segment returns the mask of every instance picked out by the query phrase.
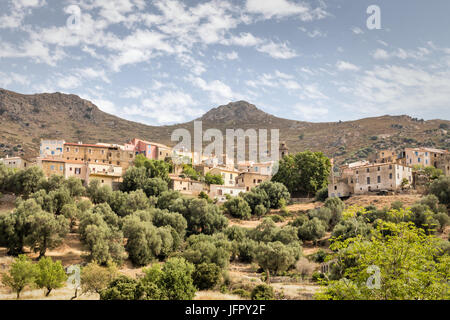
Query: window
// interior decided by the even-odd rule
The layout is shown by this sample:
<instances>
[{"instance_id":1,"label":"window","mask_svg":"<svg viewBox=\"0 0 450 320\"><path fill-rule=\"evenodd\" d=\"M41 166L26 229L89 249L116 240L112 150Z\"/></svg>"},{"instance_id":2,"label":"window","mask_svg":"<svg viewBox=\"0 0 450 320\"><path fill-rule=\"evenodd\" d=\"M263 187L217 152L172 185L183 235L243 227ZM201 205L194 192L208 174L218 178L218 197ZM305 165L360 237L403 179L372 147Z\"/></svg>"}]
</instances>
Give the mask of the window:
<instances>
[{"instance_id":1,"label":"window","mask_svg":"<svg viewBox=\"0 0 450 320\"><path fill-rule=\"evenodd\" d=\"M81 174L81 168L75 168L75 174L79 174L77 175Z\"/></svg>"},{"instance_id":2,"label":"window","mask_svg":"<svg viewBox=\"0 0 450 320\"><path fill-rule=\"evenodd\" d=\"M378 176L377 179L377 183L381 183L381 176Z\"/></svg>"},{"instance_id":3,"label":"window","mask_svg":"<svg viewBox=\"0 0 450 320\"><path fill-rule=\"evenodd\" d=\"M60 167L60 171L64 171L64 167L61 165Z\"/></svg>"},{"instance_id":4,"label":"window","mask_svg":"<svg viewBox=\"0 0 450 320\"><path fill-rule=\"evenodd\" d=\"M52 171L55 169L54 165L51 165L50 168Z\"/></svg>"},{"instance_id":5,"label":"window","mask_svg":"<svg viewBox=\"0 0 450 320\"><path fill-rule=\"evenodd\" d=\"M92 154L92 149L88 149L88 153L91 154Z\"/></svg>"},{"instance_id":6,"label":"window","mask_svg":"<svg viewBox=\"0 0 450 320\"><path fill-rule=\"evenodd\" d=\"M378 166L377 171L380 171L382 169L380 168L382 167Z\"/></svg>"},{"instance_id":7,"label":"window","mask_svg":"<svg viewBox=\"0 0 450 320\"><path fill-rule=\"evenodd\" d=\"M389 165L389 169L392 169L392 165Z\"/></svg>"},{"instance_id":8,"label":"window","mask_svg":"<svg viewBox=\"0 0 450 320\"><path fill-rule=\"evenodd\" d=\"M370 184L370 177L367 177L367 184Z\"/></svg>"},{"instance_id":9,"label":"window","mask_svg":"<svg viewBox=\"0 0 450 320\"><path fill-rule=\"evenodd\" d=\"M421 162L421 158L419 156L418 160L419 164Z\"/></svg>"},{"instance_id":10,"label":"window","mask_svg":"<svg viewBox=\"0 0 450 320\"><path fill-rule=\"evenodd\" d=\"M356 174L358 174L359 173L357 169Z\"/></svg>"},{"instance_id":11,"label":"window","mask_svg":"<svg viewBox=\"0 0 450 320\"><path fill-rule=\"evenodd\" d=\"M334 186L334 190L337 190L337 186Z\"/></svg>"},{"instance_id":12,"label":"window","mask_svg":"<svg viewBox=\"0 0 450 320\"><path fill-rule=\"evenodd\" d=\"M392 173L389 174L389 179L392 179Z\"/></svg>"},{"instance_id":13,"label":"window","mask_svg":"<svg viewBox=\"0 0 450 320\"><path fill-rule=\"evenodd\" d=\"M367 167L366 172L370 172L370 169L368 168Z\"/></svg>"},{"instance_id":14,"label":"window","mask_svg":"<svg viewBox=\"0 0 450 320\"><path fill-rule=\"evenodd\" d=\"M75 152L78 153L79 151L79 149L77 148L75 148Z\"/></svg>"}]
</instances>

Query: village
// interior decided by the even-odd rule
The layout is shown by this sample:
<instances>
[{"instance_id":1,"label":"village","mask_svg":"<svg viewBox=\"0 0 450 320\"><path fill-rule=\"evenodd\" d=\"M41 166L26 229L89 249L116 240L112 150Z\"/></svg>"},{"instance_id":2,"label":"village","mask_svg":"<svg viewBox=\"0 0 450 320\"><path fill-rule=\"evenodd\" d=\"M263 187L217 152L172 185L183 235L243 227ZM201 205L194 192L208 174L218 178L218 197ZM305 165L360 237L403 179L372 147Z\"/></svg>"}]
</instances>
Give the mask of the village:
<instances>
[{"instance_id":1,"label":"village","mask_svg":"<svg viewBox=\"0 0 450 320\"><path fill-rule=\"evenodd\" d=\"M169 177L171 181L170 188L185 195L197 197L202 192L219 203L225 202L229 197L235 197L242 193L248 192L261 183L271 179L274 171L274 161L259 163L248 161L235 163L232 158L222 162L215 156L201 156L200 162L193 159L199 159L195 152L178 151L166 145L134 138L124 145L100 143L92 144L72 143L61 140L41 140L39 156L34 159L27 159L20 157L7 157L0 160L6 167L21 169L36 166L41 167L46 177L60 175L66 178L75 177L81 179L84 185L88 186L90 181L99 180L101 185L109 185L113 190L117 190L127 169L133 165L137 155L143 155L146 159L168 161L174 165ZM417 148L405 148L399 154L392 150L381 150L364 160L335 167L331 158L332 169L329 177L328 197L348 198L354 195L367 195L371 194L384 195L414 191L421 192L426 181L422 168L433 167L440 170L446 176L450 176L450 151L424 147ZM280 142L279 159L290 153L285 142ZM204 180L205 175L222 178L221 184ZM195 177L185 172L186 163L197 173Z\"/></svg>"}]
</instances>

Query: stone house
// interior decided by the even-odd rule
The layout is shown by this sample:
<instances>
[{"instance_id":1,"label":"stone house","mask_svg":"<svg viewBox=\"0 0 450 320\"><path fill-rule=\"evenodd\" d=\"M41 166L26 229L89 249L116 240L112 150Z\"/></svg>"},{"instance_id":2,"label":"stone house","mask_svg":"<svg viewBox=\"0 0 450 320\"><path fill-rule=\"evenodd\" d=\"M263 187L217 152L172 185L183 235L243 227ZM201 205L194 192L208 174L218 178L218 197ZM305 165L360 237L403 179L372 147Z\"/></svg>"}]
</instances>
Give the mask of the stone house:
<instances>
[{"instance_id":1,"label":"stone house","mask_svg":"<svg viewBox=\"0 0 450 320\"><path fill-rule=\"evenodd\" d=\"M261 183L267 180L270 180L270 176L252 172L241 172L236 179L236 185L239 187L243 188L247 191L249 191L253 188L257 186Z\"/></svg>"},{"instance_id":2,"label":"stone house","mask_svg":"<svg viewBox=\"0 0 450 320\"><path fill-rule=\"evenodd\" d=\"M226 195L228 195L232 197L234 197L238 196L241 192L243 193L247 192L245 187L234 186L218 185L210 185L210 189L209 196L214 199L218 199L218 202L225 202L227 199Z\"/></svg>"}]
</instances>

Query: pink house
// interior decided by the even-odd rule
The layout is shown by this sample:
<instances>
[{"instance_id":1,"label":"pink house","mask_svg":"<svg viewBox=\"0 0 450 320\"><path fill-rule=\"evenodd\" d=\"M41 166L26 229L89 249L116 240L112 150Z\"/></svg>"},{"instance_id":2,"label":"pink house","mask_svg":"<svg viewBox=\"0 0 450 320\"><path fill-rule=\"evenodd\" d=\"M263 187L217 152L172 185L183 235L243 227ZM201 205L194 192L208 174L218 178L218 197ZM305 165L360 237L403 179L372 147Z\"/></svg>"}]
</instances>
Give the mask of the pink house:
<instances>
[{"instance_id":1,"label":"pink house","mask_svg":"<svg viewBox=\"0 0 450 320\"><path fill-rule=\"evenodd\" d=\"M159 160L164 160L165 157L171 154L170 148L164 145L143 140L135 138L127 145L131 145L134 148L135 154L142 154L146 157L150 159Z\"/></svg>"}]
</instances>

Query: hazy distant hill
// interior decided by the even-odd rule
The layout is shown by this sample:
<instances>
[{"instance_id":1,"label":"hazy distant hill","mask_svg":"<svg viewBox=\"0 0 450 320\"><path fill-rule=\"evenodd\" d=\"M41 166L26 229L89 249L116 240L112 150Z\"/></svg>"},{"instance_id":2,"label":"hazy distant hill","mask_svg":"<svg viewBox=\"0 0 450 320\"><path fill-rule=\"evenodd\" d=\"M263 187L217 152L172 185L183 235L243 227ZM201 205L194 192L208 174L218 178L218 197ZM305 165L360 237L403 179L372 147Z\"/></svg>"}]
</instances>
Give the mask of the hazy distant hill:
<instances>
[{"instance_id":1,"label":"hazy distant hill","mask_svg":"<svg viewBox=\"0 0 450 320\"><path fill-rule=\"evenodd\" d=\"M266 113L246 101L239 101L212 109L200 118L203 123L203 129L214 128L221 129L225 134L225 129L271 128L280 128L280 139L285 141L292 152L305 150L322 151L328 156L334 157L340 161L364 158L372 151L392 147L399 149L408 146L430 146L450 149L450 120L435 120L425 121L407 116L385 116L344 122L314 123L279 118ZM134 137L174 145L170 140L171 133L177 128L193 129L193 121L171 126L150 126L122 119L101 111L94 104L75 95L68 95L59 93L47 94L24 95L0 89L0 156L11 155L37 156L40 138L64 139L73 142L82 141L86 143L100 142L123 143Z\"/></svg>"}]
</instances>

